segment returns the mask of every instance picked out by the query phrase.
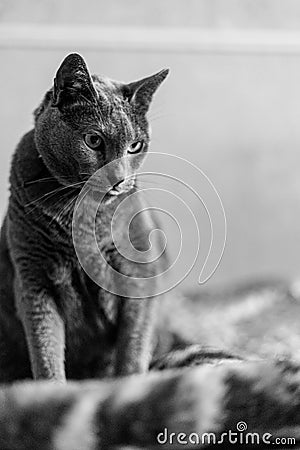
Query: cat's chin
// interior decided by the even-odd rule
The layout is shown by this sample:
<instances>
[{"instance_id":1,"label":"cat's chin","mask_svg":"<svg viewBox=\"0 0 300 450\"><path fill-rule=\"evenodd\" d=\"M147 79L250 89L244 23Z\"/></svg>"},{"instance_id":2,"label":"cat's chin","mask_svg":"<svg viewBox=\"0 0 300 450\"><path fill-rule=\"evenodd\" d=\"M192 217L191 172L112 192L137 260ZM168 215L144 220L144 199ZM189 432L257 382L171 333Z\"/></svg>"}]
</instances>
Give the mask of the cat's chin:
<instances>
[{"instance_id":1,"label":"cat's chin","mask_svg":"<svg viewBox=\"0 0 300 450\"><path fill-rule=\"evenodd\" d=\"M112 204L116 199L119 196L117 196L106 194L102 201L103 204L108 205Z\"/></svg>"},{"instance_id":2,"label":"cat's chin","mask_svg":"<svg viewBox=\"0 0 300 450\"><path fill-rule=\"evenodd\" d=\"M131 189L130 187L130 189L121 191L117 191L113 190L113 189L106 194L103 199L103 203L108 204L112 203L116 199L124 194L128 193Z\"/></svg>"}]
</instances>

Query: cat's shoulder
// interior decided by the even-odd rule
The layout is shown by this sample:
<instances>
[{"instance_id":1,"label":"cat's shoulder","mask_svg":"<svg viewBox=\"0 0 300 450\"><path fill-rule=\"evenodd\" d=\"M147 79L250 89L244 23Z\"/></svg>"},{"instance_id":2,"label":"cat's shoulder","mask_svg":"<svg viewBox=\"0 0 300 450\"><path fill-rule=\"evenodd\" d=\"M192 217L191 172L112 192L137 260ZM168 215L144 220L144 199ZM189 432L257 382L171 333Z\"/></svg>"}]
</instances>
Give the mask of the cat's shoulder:
<instances>
[{"instance_id":1,"label":"cat's shoulder","mask_svg":"<svg viewBox=\"0 0 300 450\"><path fill-rule=\"evenodd\" d=\"M25 186L27 182L39 176L43 168L43 165L36 148L35 141L35 134L34 129L32 129L24 134L17 146L12 159L10 178L10 183L12 187L16 185L19 187L21 186Z\"/></svg>"}]
</instances>

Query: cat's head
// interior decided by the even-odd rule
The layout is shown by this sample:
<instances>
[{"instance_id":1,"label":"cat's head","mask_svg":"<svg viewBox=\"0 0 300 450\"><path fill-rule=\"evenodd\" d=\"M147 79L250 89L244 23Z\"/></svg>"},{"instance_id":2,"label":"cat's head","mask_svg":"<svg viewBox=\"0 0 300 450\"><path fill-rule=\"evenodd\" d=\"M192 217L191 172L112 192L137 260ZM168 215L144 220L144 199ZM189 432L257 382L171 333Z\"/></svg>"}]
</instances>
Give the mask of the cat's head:
<instances>
[{"instance_id":1,"label":"cat's head","mask_svg":"<svg viewBox=\"0 0 300 450\"><path fill-rule=\"evenodd\" d=\"M58 70L54 82L54 86L49 90L40 106L35 112L35 138L37 149L49 171L63 184L68 185L86 179L100 168L112 161L121 158L120 162L114 165L114 172L111 181L112 186L118 184L118 193L129 188L128 176L132 178L143 161L149 145L149 128L146 116L154 93L169 73L167 69L143 79L129 83L122 83L90 74L83 58L77 54L70 54L64 60Z\"/></svg>"}]
</instances>

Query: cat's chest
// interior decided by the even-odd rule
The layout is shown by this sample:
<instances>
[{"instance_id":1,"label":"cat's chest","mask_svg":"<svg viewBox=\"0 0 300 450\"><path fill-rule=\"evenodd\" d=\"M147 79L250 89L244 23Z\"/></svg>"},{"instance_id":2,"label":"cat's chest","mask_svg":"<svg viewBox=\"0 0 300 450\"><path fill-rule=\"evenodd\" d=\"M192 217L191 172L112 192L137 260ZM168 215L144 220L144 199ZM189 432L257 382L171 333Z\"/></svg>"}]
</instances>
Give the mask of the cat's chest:
<instances>
[{"instance_id":1,"label":"cat's chest","mask_svg":"<svg viewBox=\"0 0 300 450\"><path fill-rule=\"evenodd\" d=\"M75 332L82 331L87 334L104 333L109 332L108 328L115 326L117 314L118 302L117 298L104 290L87 275L78 262L71 264L62 264L54 268L51 276L54 286L59 307L62 313L68 329Z\"/></svg>"},{"instance_id":2,"label":"cat's chest","mask_svg":"<svg viewBox=\"0 0 300 450\"><path fill-rule=\"evenodd\" d=\"M110 365L116 341L117 331L118 303L118 299L103 291L78 267L72 271L66 279L60 283L59 292L60 309L65 325L66 365L68 376L72 377L94 376L93 374L99 374L100 369L105 372Z\"/></svg>"}]
</instances>

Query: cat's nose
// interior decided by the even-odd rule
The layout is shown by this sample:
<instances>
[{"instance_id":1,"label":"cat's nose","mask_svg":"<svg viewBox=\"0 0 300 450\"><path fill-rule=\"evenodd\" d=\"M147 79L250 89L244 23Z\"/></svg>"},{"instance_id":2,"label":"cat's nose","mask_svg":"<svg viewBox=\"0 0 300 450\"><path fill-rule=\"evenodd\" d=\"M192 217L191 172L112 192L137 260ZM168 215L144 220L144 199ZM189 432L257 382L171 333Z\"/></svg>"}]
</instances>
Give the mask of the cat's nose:
<instances>
[{"instance_id":1,"label":"cat's nose","mask_svg":"<svg viewBox=\"0 0 300 450\"><path fill-rule=\"evenodd\" d=\"M111 184L113 186L121 182L130 175L129 166L128 161L126 157L124 157L119 160L117 160L111 164L109 164L108 171L108 177L109 181Z\"/></svg>"},{"instance_id":2,"label":"cat's nose","mask_svg":"<svg viewBox=\"0 0 300 450\"><path fill-rule=\"evenodd\" d=\"M121 179L121 180L114 184L113 187L115 189L122 184L125 180L126 179Z\"/></svg>"}]
</instances>

